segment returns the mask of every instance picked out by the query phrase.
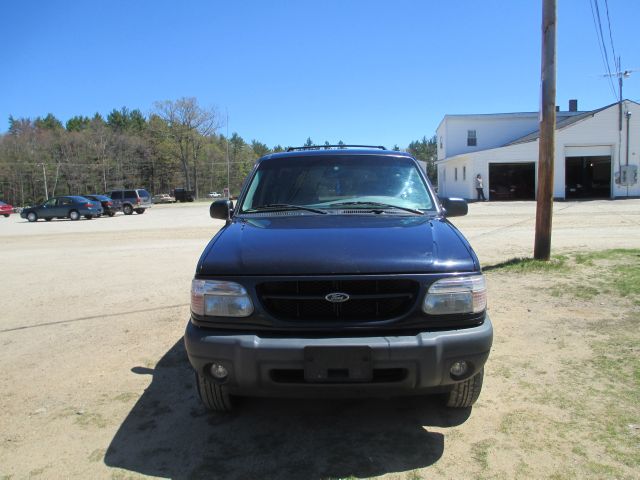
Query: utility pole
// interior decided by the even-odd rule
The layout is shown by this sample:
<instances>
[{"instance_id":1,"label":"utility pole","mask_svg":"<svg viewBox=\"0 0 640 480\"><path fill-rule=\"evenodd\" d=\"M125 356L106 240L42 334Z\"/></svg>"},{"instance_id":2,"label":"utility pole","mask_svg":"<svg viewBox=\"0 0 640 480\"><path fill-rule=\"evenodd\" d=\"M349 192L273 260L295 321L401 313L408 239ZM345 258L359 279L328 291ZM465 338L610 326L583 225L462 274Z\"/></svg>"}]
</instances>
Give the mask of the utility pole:
<instances>
[{"instance_id":1,"label":"utility pole","mask_svg":"<svg viewBox=\"0 0 640 480\"><path fill-rule=\"evenodd\" d=\"M538 167L538 179L534 259L548 261L550 258L553 202L553 184L554 168L556 112L555 114L556 89L556 0L543 0L542 25L541 92L539 152Z\"/></svg>"},{"instance_id":2,"label":"utility pole","mask_svg":"<svg viewBox=\"0 0 640 480\"><path fill-rule=\"evenodd\" d=\"M623 71L621 65L621 59L620 55L617 59L616 68L616 72L602 75L604 77L618 77L619 97L618 105L619 107L619 130L618 147L617 151L618 153L618 175L622 185L622 175L623 177L621 156L622 152L622 140L623 118L623 79L631 77L631 73L637 71L633 69ZM631 113L626 111L625 115L627 119L627 127L626 144L627 152L625 165L628 165L629 132L629 120ZM627 196L629 196L629 185L626 185L627 189Z\"/></svg>"},{"instance_id":3,"label":"utility pole","mask_svg":"<svg viewBox=\"0 0 640 480\"><path fill-rule=\"evenodd\" d=\"M44 183L45 195L47 201L49 199L48 192L47 182L45 166L44 163L41 163L42 168L43 172Z\"/></svg>"}]
</instances>

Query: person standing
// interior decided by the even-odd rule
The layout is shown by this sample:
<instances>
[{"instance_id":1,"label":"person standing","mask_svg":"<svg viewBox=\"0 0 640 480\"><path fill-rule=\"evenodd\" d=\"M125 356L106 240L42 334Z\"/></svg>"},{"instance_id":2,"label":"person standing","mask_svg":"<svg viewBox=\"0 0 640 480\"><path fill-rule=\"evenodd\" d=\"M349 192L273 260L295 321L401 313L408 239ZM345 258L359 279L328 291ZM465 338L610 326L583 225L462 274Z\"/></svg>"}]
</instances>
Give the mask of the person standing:
<instances>
[{"instance_id":1,"label":"person standing","mask_svg":"<svg viewBox=\"0 0 640 480\"><path fill-rule=\"evenodd\" d=\"M477 200L480 201L486 201L483 190L483 180L480 174L478 174L475 180L476 187L477 193Z\"/></svg>"}]
</instances>

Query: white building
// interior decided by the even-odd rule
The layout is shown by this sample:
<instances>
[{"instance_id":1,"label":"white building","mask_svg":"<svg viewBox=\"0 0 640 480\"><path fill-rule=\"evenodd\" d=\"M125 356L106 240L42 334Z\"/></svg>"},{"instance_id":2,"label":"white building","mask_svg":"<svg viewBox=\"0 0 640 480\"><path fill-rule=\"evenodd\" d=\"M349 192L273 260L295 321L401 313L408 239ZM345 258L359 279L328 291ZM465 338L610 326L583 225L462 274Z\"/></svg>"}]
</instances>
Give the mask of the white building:
<instances>
[{"instance_id":1,"label":"white building","mask_svg":"<svg viewBox=\"0 0 640 480\"><path fill-rule=\"evenodd\" d=\"M491 200L534 199L537 188L537 172L539 133L539 112L526 113L446 115L438 126L438 187L440 196L476 199L475 179L478 174L482 176L485 196ZM557 111L555 142L554 198L611 198L640 196L640 185L638 181L638 166L640 162L640 104L627 100L622 102L622 124L620 129L619 103L591 111L577 111L577 100L571 100L569 111Z\"/></svg>"}]
</instances>

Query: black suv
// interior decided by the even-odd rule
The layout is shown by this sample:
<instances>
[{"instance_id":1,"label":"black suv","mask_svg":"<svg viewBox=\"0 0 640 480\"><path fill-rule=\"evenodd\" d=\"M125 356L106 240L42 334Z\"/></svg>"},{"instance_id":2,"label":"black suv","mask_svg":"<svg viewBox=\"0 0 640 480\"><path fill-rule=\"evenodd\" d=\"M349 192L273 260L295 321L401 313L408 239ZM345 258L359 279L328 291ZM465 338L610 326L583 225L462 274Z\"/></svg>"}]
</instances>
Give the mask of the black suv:
<instances>
[{"instance_id":1,"label":"black suv","mask_svg":"<svg viewBox=\"0 0 640 480\"><path fill-rule=\"evenodd\" d=\"M464 199L438 199L417 161L407 153L378 149L294 149L260 158L248 178L235 206L228 200L218 200L210 206L211 217L226 220L226 225L214 236L200 257L191 289L191 317L184 336L188 357L196 373L199 396L209 410L227 411L232 408L234 396L308 396L395 395L443 393L448 407L469 407L476 401L482 386L484 366L492 344L492 325L486 311L486 284L476 255L465 238L446 218L468 213Z\"/></svg>"},{"instance_id":2,"label":"black suv","mask_svg":"<svg viewBox=\"0 0 640 480\"><path fill-rule=\"evenodd\" d=\"M134 211L138 214L143 214L147 208L151 208L153 204L152 205L151 195L144 189L131 189L129 190L114 190L107 194L111 199L115 210L122 210L127 215L131 215Z\"/></svg>"}]
</instances>

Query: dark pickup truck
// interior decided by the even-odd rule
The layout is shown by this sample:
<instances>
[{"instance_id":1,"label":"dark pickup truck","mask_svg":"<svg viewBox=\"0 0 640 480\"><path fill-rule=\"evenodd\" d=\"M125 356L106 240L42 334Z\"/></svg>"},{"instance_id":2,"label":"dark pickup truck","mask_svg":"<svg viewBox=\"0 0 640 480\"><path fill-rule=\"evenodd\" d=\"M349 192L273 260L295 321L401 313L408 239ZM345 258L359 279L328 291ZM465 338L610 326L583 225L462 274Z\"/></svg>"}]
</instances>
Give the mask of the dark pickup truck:
<instances>
[{"instance_id":1,"label":"dark pickup truck","mask_svg":"<svg viewBox=\"0 0 640 480\"><path fill-rule=\"evenodd\" d=\"M442 394L448 407L469 407L476 401L482 386L484 366L492 344L492 325L486 310L486 288L479 262L468 241L446 218L468 213L464 199L438 199L416 160L408 154L376 148L310 150L302 148L261 157L249 175L235 207L229 199L215 201L210 208L211 217L226 220L226 225L213 237L199 259L191 290L191 317L184 336L188 356L196 374L199 395L208 410L230 411L235 396L388 396L414 394Z\"/></svg>"}]
</instances>

